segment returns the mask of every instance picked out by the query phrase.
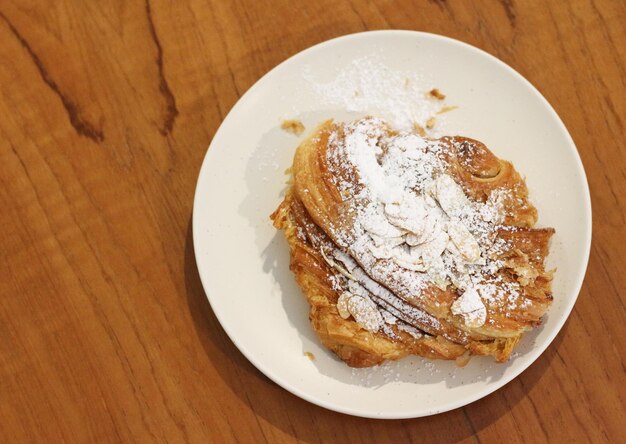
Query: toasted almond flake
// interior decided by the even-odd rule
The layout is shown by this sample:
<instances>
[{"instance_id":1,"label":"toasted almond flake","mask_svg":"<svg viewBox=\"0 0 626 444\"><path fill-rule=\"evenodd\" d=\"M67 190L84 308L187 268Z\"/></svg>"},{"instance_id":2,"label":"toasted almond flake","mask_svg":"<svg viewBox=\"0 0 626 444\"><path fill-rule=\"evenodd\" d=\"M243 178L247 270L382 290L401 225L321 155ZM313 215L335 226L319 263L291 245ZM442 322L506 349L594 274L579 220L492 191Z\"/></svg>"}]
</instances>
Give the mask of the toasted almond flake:
<instances>
[{"instance_id":1,"label":"toasted almond flake","mask_svg":"<svg viewBox=\"0 0 626 444\"><path fill-rule=\"evenodd\" d=\"M354 277L346 270L325 254L323 247L320 247L320 252L323 258L328 265L332 268L336 270L341 274L344 276L349 279L354 279Z\"/></svg>"},{"instance_id":2,"label":"toasted almond flake","mask_svg":"<svg viewBox=\"0 0 626 444\"><path fill-rule=\"evenodd\" d=\"M454 244L465 261L470 264L479 262L481 258L481 252L479 244L467 228L461 223L452 219L447 225L447 232L451 240Z\"/></svg>"},{"instance_id":3,"label":"toasted almond flake","mask_svg":"<svg viewBox=\"0 0 626 444\"><path fill-rule=\"evenodd\" d=\"M352 316L360 326L371 332L378 331L383 324L384 321L375 303L368 298L366 298L359 296L353 295L348 299L347 304L348 310Z\"/></svg>"},{"instance_id":4,"label":"toasted almond flake","mask_svg":"<svg viewBox=\"0 0 626 444\"><path fill-rule=\"evenodd\" d=\"M451 313L462 316L466 325L471 328L478 328L485 324L487 314L487 310L476 289L472 288L468 288L454 302L451 307Z\"/></svg>"},{"instance_id":5,"label":"toasted almond flake","mask_svg":"<svg viewBox=\"0 0 626 444\"><path fill-rule=\"evenodd\" d=\"M350 313L348 307L348 302L353 295L349 292L345 291L339 296L336 306L339 314L341 318L346 319L350 318Z\"/></svg>"}]
</instances>

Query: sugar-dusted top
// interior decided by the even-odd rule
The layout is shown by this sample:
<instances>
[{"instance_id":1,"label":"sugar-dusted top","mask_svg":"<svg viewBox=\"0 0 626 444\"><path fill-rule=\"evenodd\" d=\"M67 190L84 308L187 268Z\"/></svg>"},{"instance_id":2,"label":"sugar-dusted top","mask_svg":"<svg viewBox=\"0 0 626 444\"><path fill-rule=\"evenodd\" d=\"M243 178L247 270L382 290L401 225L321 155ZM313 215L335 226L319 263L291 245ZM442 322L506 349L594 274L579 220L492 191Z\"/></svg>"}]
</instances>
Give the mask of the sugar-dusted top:
<instances>
[{"instance_id":1,"label":"sugar-dusted top","mask_svg":"<svg viewBox=\"0 0 626 444\"><path fill-rule=\"evenodd\" d=\"M381 119L366 118L336 127L329 136L326 156L330 174L352 216L352 225L335 228L332 236L340 247L346 249L377 281L393 282L401 296L411 297L433 286L443 290L456 287L460 295L451 306L452 313L462 315L467 327L481 327L487 319L486 303L504 299L514 301L518 296L519 284L503 283L497 273L503 264L494 259L496 250L503 246L497 235L505 216L504 200L511 191L504 188L493 190L484 202L471 199L450 173L450 160L455 158L454 145L438 140L431 140L409 131L399 132L391 131Z\"/></svg>"}]
</instances>

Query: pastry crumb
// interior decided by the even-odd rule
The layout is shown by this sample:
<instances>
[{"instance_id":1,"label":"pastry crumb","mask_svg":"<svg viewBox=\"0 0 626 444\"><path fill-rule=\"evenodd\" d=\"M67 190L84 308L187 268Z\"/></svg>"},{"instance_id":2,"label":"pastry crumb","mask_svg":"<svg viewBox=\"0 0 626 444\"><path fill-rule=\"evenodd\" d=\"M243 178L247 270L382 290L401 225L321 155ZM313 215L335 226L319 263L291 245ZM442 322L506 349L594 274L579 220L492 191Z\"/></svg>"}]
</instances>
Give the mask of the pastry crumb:
<instances>
[{"instance_id":1,"label":"pastry crumb","mask_svg":"<svg viewBox=\"0 0 626 444\"><path fill-rule=\"evenodd\" d=\"M305 127L301 121L292 119L284 120L283 121L280 128L295 135L299 136L305 131Z\"/></svg>"},{"instance_id":2,"label":"pastry crumb","mask_svg":"<svg viewBox=\"0 0 626 444\"><path fill-rule=\"evenodd\" d=\"M413 127L416 132L419 136L424 137L426 136L426 132L424 128L416 122L414 122L413 125Z\"/></svg>"},{"instance_id":3,"label":"pastry crumb","mask_svg":"<svg viewBox=\"0 0 626 444\"><path fill-rule=\"evenodd\" d=\"M446 113L454 110L458 108L458 106L444 106L438 111L437 112L438 115Z\"/></svg>"},{"instance_id":4,"label":"pastry crumb","mask_svg":"<svg viewBox=\"0 0 626 444\"><path fill-rule=\"evenodd\" d=\"M314 354L311 352L308 351L304 352L304 355L312 361L314 361L316 358Z\"/></svg>"},{"instance_id":5,"label":"pastry crumb","mask_svg":"<svg viewBox=\"0 0 626 444\"><path fill-rule=\"evenodd\" d=\"M436 88L434 88L428 92L428 96L431 98L433 98L439 100L443 100L447 97Z\"/></svg>"},{"instance_id":6,"label":"pastry crumb","mask_svg":"<svg viewBox=\"0 0 626 444\"><path fill-rule=\"evenodd\" d=\"M426 128L428 129L432 129L434 126L436 122L436 121L435 117L430 117L426 122Z\"/></svg>"},{"instance_id":7,"label":"pastry crumb","mask_svg":"<svg viewBox=\"0 0 626 444\"><path fill-rule=\"evenodd\" d=\"M457 357L455 360L456 366L461 368L466 366L469 362L471 358L471 353L467 352L462 355Z\"/></svg>"}]
</instances>

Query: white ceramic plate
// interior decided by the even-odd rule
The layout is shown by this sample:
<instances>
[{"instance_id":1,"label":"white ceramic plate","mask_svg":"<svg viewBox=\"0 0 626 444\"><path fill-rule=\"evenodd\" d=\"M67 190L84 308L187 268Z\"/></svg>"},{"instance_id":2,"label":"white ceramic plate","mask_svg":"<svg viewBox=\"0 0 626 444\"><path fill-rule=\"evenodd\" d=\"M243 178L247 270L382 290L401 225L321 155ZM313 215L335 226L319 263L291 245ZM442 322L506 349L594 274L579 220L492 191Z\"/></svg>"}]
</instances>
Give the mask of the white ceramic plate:
<instances>
[{"instance_id":1,"label":"white ceramic plate","mask_svg":"<svg viewBox=\"0 0 626 444\"><path fill-rule=\"evenodd\" d=\"M345 36L319 44L288 59L259 80L235 105L215 135L200 171L194 203L193 232L195 252L200 275L212 308L231 340L260 371L289 391L317 405L348 414L379 418L405 418L429 415L463 406L496 390L520 374L548 347L568 317L581 287L589 255L591 235L590 197L584 170L571 137L552 107L528 81L498 59L469 45L442 36L406 31L378 31ZM290 164L300 138L279 129L283 118L298 118L310 129L321 120L332 117L345 118L371 113L385 115L383 95L377 99L381 109L363 109L363 104L356 106L358 112L346 113L348 107L355 109L354 100L348 100L341 88L367 88L367 79L350 78L362 75L364 63L389 71L381 85L393 89L403 76L411 79L412 85L425 91L435 86L447 95L447 103L460 108L447 114L439 127L447 133L465 135L485 142L498 156L513 161L517 169L525 174L532 198L540 213L539 225L556 227L549 264L558 268L553 284L554 302L542 327L525 336L511 362L498 365L488 358L475 358L463 369L449 362L430 362L413 357L372 369L352 370L323 347L308 323L308 306L289 270L288 245L270 224L269 215L280 202L286 179L283 172ZM312 352L316 360L307 359L305 352Z\"/></svg>"}]
</instances>

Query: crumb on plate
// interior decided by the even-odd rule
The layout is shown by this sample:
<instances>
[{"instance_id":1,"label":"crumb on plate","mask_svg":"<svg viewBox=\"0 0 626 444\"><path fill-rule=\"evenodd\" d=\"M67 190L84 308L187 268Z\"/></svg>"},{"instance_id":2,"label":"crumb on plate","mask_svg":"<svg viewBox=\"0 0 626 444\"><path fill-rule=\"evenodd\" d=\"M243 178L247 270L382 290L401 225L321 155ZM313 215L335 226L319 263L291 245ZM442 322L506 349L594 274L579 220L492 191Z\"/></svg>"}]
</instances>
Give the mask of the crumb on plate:
<instances>
[{"instance_id":1,"label":"crumb on plate","mask_svg":"<svg viewBox=\"0 0 626 444\"><path fill-rule=\"evenodd\" d=\"M299 136L305 131L305 127L301 121L292 119L284 120L283 121L280 128L295 135Z\"/></svg>"},{"instance_id":2,"label":"crumb on plate","mask_svg":"<svg viewBox=\"0 0 626 444\"><path fill-rule=\"evenodd\" d=\"M441 114L454 110L458 108L458 106L444 106L438 111L437 112L438 115Z\"/></svg>"},{"instance_id":3,"label":"crumb on plate","mask_svg":"<svg viewBox=\"0 0 626 444\"><path fill-rule=\"evenodd\" d=\"M443 100L447 97L442 93L436 88L435 88L431 90L430 90L428 94L429 97L439 100Z\"/></svg>"},{"instance_id":4,"label":"crumb on plate","mask_svg":"<svg viewBox=\"0 0 626 444\"><path fill-rule=\"evenodd\" d=\"M424 137L426 136L426 132L424 128L416 122L414 122L413 125L414 129L419 136Z\"/></svg>"}]
</instances>

